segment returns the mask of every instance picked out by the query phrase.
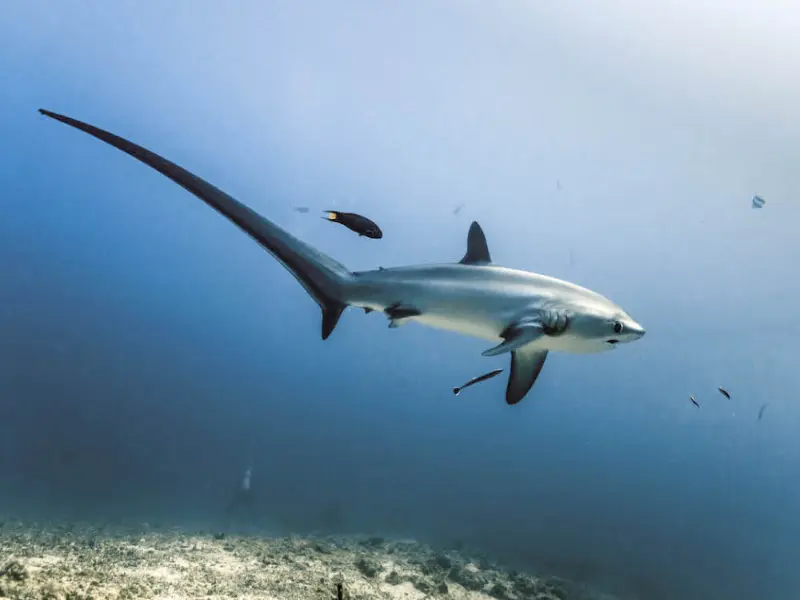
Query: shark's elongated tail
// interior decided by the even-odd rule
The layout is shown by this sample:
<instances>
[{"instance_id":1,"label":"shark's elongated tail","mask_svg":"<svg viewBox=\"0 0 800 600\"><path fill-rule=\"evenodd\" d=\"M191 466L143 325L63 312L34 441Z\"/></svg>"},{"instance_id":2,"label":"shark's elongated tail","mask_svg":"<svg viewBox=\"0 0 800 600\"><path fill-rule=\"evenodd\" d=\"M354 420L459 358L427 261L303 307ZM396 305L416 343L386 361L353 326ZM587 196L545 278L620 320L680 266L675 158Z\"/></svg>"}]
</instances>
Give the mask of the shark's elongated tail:
<instances>
[{"instance_id":1,"label":"shark's elongated tail","mask_svg":"<svg viewBox=\"0 0 800 600\"><path fill-rule=\"evenodd\" d=\"M279 261L300 283L322 308L322 340L327 339L336 326L341 315L347 304L347 287L353 277L348 269L330 257L299 240L270 221L201 178L166 159L125 139L83 122L45 110L39 109L40 113L83 131L121 150L158 171L202 200L246 232Z\"/></svg>"}]
</instances>

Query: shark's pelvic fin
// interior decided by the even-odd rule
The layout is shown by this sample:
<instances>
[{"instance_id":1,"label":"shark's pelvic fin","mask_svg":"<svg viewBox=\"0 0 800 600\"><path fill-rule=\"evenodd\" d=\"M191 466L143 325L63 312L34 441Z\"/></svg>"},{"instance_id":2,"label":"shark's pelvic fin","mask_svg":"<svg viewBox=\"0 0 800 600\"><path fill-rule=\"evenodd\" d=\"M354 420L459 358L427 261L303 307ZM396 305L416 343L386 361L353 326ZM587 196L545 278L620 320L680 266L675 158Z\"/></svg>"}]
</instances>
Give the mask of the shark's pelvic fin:
<instances>
[{"instance_id":1,"label":"shark's pelvic fin","mask_svg":"<svg viewBox=\"0 0 800 600\"><path fill-rule=\"evenodd\" d=\"M479 224L473 220L468 233L467 244L467 251L463 258L459 261L461 264L476 265L487 265L491 263L491 259L485 235Z\"/></svg>"},{"instance_id":2,"label":"shark's pelvic fin","mask_svg":"<svg viewBox=\"0 0 800 600\"><path fill-rule=\"evenodd\" d=\"M346 304L328 299L322 300L317 300L322 312L322 340L326 340L334 330L343 312L347 306Z\"/></svg>"},{"instance_id":3,"label":"shark's pelvic fin","mask_svg":"<svg viewBox=\"0 0 800 600\"><path fill-rule=\"evenodd\" d=\"M544 329L539 322L534 321L526 323L513 325L506 330L503 334L504 341L498 345L483 352L482 355L488 357L495 356L507 352L511 352L536 340L545 334Z\"/></svg>"},{"instance_id":4,"label":"shark's pelvic fin","mask_svg":"<svg viewBox=\"0 0 800 600\"><path fill-rule=\"evenodd\" d=\"M405 323L411 317L419 316L421 313L416 307L399 304L393 304L385 309L385 312L390 319L389 328L396 328Z\"/></svg>"},{"instance_id":5,"label":"shark's pelvic fin","mask_svg":"<svg viewBox=\"0 0 800 600\"><path fill-rule=\"evenodd\" d=\"M512 405L521 401L533 386L541 371L549 351L527 348L522 348L512 351L511 368L506 394L507 404Z\"/></svg>"}]
</instances>

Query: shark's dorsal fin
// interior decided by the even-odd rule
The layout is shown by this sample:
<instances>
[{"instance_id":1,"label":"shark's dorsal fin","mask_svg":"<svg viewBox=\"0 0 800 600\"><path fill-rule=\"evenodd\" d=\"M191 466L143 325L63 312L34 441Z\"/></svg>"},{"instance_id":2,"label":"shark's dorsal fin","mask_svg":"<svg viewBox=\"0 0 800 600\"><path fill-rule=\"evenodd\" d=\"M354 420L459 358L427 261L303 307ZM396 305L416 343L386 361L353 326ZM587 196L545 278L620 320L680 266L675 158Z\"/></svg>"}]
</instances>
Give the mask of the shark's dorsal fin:
<instances>
[{"instance_id":1,"label":"shark's dorsal fin","mask_svg":"<svg viewBox=\"0 0 800 600\"><path fill-rule=\"evenodd\" d=\"M486 265L491 263L491 259L485 235L479 224L473 220L468 233L467 244L467 251L463 258L459 261L460 264L477 265Z\"/></svg>"}]
</instances>

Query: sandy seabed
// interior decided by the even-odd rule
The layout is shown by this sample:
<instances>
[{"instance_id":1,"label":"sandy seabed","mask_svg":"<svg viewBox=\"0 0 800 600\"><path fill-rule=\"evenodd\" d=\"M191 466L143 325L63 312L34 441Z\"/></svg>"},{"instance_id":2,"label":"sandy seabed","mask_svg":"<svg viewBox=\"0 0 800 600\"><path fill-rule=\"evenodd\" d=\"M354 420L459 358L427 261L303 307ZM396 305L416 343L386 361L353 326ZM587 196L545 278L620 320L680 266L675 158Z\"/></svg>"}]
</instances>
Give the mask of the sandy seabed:
<instances>
[{"instance_id":1,"label":"sandy seabed","mask_svg":"<svg viewBox=\"0 0 800 600\"><path fill-rule=\"evenodd\" d=\"M325 537L293 536L278 538L206 533L189 533L178 530L156 531L146 526L114 528L81 524L43 525L5 522L0 529L0 599L26 600L243 599L284 600L317 599L334 600L337 596L337 584L341 584L345 600L421 600L427 598L447 598L468 600L615 600L561 579L538 577L504 569L483 559L475 559L455 551L437 551L419 542L371 537Z\"/></svg>"}]
</instances>

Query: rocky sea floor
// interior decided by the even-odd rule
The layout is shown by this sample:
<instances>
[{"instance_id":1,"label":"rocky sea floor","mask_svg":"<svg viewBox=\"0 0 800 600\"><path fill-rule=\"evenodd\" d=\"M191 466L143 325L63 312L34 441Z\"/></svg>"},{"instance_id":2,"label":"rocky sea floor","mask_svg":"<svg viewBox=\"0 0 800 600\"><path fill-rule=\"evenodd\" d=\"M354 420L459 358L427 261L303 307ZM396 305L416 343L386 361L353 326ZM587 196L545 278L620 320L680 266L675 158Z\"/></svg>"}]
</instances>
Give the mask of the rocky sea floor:
<instances>
[{"instance_id":1,"label":"rocky sea floor","mask_svg":"<svg viewBox=\"0 0 800 600\"><path fill-rule=\"evenodd\" d=\"M430 598L485 600L615 600L559 578L542 578L501 568L485 559L474 558L455 551L438 551L418 542L355 537L295 537L271 538L210 533L190 533L177 530L156 531L146 526L109 528L83 524L45 525L5 522L0 529L0 599L26 600L187 599L261 599L265 600L336 599L339 583L344 600L419 600Z\"/></svg>"}]
</instances>

